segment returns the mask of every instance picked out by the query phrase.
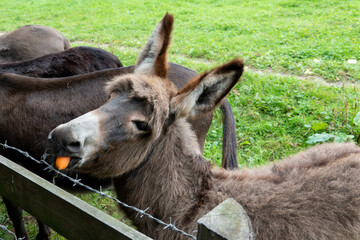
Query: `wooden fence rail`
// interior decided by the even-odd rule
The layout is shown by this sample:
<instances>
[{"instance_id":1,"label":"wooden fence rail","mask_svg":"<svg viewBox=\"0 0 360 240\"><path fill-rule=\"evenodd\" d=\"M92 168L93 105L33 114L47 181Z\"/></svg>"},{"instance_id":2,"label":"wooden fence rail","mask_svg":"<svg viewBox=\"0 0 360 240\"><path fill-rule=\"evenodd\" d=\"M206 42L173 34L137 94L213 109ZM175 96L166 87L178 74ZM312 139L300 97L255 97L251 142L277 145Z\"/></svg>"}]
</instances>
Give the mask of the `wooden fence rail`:
<instances>
[{"instance_id":1,"label":"wooden fence rail","mask_svg":"<svg viewBox=\"0 0 360 240\"><path fill-rule=\"evenodd\" d=\"M151 239L144 235L79 199L73 195L61 189L11 161L1 156L0 157L0 193L7 198L13 203L21 207L35 217L45 223L61 235L68 239L90 240L105 239Z\"/></svg>"},{"instance_id":2,"label":"wooden fence rail","mask_svg":"<svg viewBox=\"0 0 360 240\"><path fill-rule=\"evenodd\" d=\"M114 239L118 240L125 239L150 239L148 237L79 199L73 195L61 189L13 162L0 155L0 194L8 199L13 203L21 207L35 217L45 223L61 235L68 239L85 240L99 240L103 239L110 240ZM234 239L253 239L253 236L250 222L245 212L239 204L232 200L227 200L199 220L199 227L197 239L201 240ZM224 218L227 214L231 218ZM220 222L225 223L220 226Z\"/></svg>"}]
</instances>

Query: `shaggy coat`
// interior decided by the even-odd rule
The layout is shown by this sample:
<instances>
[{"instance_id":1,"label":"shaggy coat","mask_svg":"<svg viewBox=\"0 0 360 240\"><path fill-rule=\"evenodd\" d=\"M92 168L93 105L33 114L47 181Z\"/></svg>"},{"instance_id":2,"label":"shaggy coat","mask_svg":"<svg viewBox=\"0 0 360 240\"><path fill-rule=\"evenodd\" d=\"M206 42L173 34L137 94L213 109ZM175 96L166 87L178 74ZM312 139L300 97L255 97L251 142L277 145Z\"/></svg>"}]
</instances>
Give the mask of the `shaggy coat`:
<instances>
[{"instance_id":1,"label":"shaggy coat","mask_svg":"<svg viewBox=\"0 0 360 240\"><path fill-rule=\"evenodd\" d=\"M218 169L211 169L210 164L200 156L187 156L176 154L182 150L189 153L192 146L184 132L184 126L168 131L173 134L164 136L154 154L145 164L129 173L114 179L114 184L119 200L142 209L150 208L147 212L167 222L170 218L179 228L194 235L197 228L196 221L227 198L232 197L242 205L251 219L256 239L360 239L360 168L360 148L352 144L325 144L314 147L297 155L288 158L276 164L254 169L245 169L234 171L229 171ZM148 219L136 217L136 213L124 208L131 217L140 231L156 239L186 239L185 237L170 230L164 230L162 226ZM169 148L173 141L180 143L178 148L165 153L159 150ZM165 160L161 155L168 156Z\"/></svg>"},{"instance_id":2,"label":"shaggy coat","mask_svg":"<svg viewBox=\"0 0 360 240\"><path fill-rule=\"evenodd\" d=\"M229 171L213 168L210 163L203 158L195 134L186 118L195 118L214 109L238 81L243 72L244 66L243 62L237 59L196 77L178 92L166 78L167 68L166 57L162 56L164 44L168 44L171 30L173 19L172 15L166 14L155 30L139 57L134 73L115 78L108 85L106 89L111 97L106 104L67 123L59 125L49 135L49 141L54 151L54 156L71 156L70 169L100 177L114 177L114 187L120 200L139 209L147 209L148 213L166 222L170 219L179 228L196 236L197 225L196 221L227 198L233 198L242 205L251 219L256 239L360 239L360 149L352 143L344 144L323 144L309 149L275 164L258 168ZM155 239L186 239L186 237L146 217L140 218L133 210L126 209L140 231Z\"/></svg>"},{"instance_id":3,"label":"shaggy coat","mask_svg":"<svg viewBox=\"0 0 360 240\"><path fill-rule=\"evenodd\" d=\"M70 44L69 40L56 30L50 27L38 25L26 25L19 28L9 33L0 36L0 63L13 62L18 61L22 61L39 57L48 54L50 54L70 49Z\"/></svg>"},{"instance_id":4,"label":"shaggy coat","mask_svg":"<svg viewBox=\"0 0 360 240\"><path fill-rule=\"evenodd\" d=\"M87 47L75 47L62 52L50 54L38 58L12 63L6 63L0 64L0 73L12 73L34 77L48 78L65 77L102 70L112 68L117 68L123 66L119 59L113 54L99 48Z\"/></svg>"}]
</instances>

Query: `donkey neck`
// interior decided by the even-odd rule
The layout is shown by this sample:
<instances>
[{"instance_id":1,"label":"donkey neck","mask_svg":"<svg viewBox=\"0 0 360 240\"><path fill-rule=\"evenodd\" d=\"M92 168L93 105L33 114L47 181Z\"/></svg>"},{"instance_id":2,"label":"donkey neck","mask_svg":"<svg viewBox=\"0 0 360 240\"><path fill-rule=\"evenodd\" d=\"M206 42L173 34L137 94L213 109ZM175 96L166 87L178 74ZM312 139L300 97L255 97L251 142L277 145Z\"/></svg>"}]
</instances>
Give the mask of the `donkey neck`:
<instances>
[{"instance_id":1,"label":"donkey neck","mask_svg":"<svg viewBox=\"0 0 360 240\"><path fill-rule=\"evenodd\" d=\"M197 203L198 195L211 185L211 181L210 164L201 157L200 151L195 134L186 120L180 119L169 127L168 131L152 145L151 153L145 163L136 169L124 175L114 179L115 188L119 199L129 204L137 207L141 209L150 208L148 212L168 222L170 217L175 221L177 215L192 208ZM134 218L135 222L138 219Z\"/></svg>"}]
</instances>

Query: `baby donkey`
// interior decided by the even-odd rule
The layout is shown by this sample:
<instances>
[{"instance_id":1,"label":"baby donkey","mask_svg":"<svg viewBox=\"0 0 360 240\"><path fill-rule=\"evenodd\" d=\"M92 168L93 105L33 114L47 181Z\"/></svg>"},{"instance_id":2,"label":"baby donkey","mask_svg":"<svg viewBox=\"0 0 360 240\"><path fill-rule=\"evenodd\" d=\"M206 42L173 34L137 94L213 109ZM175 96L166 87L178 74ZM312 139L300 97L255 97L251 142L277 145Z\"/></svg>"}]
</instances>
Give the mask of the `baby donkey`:
<instances>
[{"instance_id":1,"label":"baby donkey","mask_svg":"<svg viewBox=\"0 0 360 240\"><path fill-rule=\"evenodd\" d=\"M165 221L170 219L180 228L192 234L197 227L196 221L224 200L231 197L242 205L250 217L257 239L360 239L360 149L352 144L326 144L317 146L274 165L259 168L230 171L213 168L210 163L203 158L194 132L185 118L196 118L215 109L238 81L243 72L243 62L236 59L201 75L178 91L167 78L168 63L167 53L173 22L173 15L166 14L143 49L138 58L135 73L116 77L108 83L106 90L110 97L109 101L101 107L67 123L60 125L49 134L49 138L54 156L71 156L69 168L75 171L91 174L97 177L113 177L118 199L141 209L149 208L149 213ZM163 227L149 219L136 217L136 213L127 210L140 231L156 239L184 239L184 236Z\"/></svg>"}]
</instances>

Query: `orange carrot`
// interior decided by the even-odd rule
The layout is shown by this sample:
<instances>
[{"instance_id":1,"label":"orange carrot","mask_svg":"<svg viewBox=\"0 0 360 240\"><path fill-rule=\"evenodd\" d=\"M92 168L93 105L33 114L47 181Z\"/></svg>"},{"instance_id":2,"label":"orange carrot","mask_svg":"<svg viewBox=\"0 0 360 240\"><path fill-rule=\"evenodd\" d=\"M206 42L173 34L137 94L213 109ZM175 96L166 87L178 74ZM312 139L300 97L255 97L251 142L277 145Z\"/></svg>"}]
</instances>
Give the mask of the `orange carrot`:
<instances>
[{"instance_id":1,"label":"orange carrot","mask_svg":"<svg viewBox=\"0 0 360 240\"><path fill-rule=\"evenodd\" d=\"M65 169L69 164L70 160L71 157L64 157L58 156L56 159L56 165L55 163L57 169L61 170Z\"/></svg>"}]
</instances>

